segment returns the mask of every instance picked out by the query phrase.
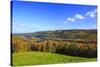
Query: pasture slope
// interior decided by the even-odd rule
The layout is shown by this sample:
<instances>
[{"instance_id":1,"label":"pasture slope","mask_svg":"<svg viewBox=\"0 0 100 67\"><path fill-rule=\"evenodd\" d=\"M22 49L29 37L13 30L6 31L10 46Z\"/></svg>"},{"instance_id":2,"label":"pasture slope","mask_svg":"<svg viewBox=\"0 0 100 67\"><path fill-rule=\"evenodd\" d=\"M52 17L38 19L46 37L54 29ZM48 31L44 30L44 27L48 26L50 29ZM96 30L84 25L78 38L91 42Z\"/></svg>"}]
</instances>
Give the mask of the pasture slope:
<instances>
[{"instance_id":1,"label":"pasture slope","mask_svg":"<svg viewBox=\"0 0 100 67\"><path fill-rule=\"evenodd\" d=\"M53 53L42 52L36 51L32 51L28 52L23 52L13 53L12 56L13 56L12 59L13 66L20 66L24 65L22 66L27 65L36 65L49 64L56 64L69 63L82 62L91 62L96 61L96 58L86 58L80 57L70 56L64 55Z\"/></svg>"}]
</instances>

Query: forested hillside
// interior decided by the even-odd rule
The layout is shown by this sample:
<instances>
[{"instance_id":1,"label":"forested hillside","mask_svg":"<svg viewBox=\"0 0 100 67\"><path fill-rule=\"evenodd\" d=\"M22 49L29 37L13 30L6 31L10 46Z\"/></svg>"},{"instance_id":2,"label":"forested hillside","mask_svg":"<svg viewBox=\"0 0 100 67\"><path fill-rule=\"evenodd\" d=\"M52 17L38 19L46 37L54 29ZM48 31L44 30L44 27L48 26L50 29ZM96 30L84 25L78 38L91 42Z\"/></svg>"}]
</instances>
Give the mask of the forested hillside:
<instances>
[{"instance_id":1,"label":"forested hillside","mask_svg":"<svg viewBox=\"0 0 100 67\"><path fill-rule=\"evenodd\" d=\"M38 51L47 52L58 53L68 55L74 56L89 57L96 57L97 55L97 31L95 30L58 30L54 31L44 31L32 33L16 34L12 35L12 52L16 52L31 51Z\"/></svg>"},{"instance_id":2,"label":"forested hillside","mask_svg":"<svg viewBox=\"0 0 100 67\"><path fill-rule=\"evenodd\" d=\"M15 34L13 35L23 36L27 38L35 37L38 38L58 38L62 39L60 38L65 39L98 39L96 38L97 34L97 30L96 29L92 30L83 30L79 29L76 29L72 30L62 30L48 31L43 31L31 33L23 33Z\"/></svg>"}]
</instances>

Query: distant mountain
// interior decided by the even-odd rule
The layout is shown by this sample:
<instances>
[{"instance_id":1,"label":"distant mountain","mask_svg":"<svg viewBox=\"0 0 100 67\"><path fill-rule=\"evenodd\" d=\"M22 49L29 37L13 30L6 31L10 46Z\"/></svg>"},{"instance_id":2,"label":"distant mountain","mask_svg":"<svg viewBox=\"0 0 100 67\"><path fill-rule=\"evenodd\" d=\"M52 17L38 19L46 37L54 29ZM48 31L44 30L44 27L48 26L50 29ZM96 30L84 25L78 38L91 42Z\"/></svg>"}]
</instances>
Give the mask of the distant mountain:
<instances>
[{"instance_id":1,"label":"distant mountain","mask_svg":"<svg viewBox=\"0 0 100 67\"><path fill-rule=\"evenodd\" d=\"M84 29L75 29L71 30L62 30L48 31L43 31L32 33L23 33L13 34L13 35L26 37L27 38L33 38L31 37L40 38L57 38L70 39L97 39L97 30L95 29L88 30Z\"/></svg>"}]
</instances>

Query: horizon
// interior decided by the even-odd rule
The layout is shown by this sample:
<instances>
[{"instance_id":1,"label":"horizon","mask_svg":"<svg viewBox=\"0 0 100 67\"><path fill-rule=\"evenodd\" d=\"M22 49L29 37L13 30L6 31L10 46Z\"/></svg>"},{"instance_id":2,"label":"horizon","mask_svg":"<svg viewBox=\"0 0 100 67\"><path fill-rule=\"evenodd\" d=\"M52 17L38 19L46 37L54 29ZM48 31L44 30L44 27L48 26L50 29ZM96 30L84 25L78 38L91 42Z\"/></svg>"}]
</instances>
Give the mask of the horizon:
<instances>
[{"instance_id":1,"label":"horizon","mask_svg":"<svg viewBox=\"0 0 100 67\"><path fill-rule=\"evenodd\" d=\"M11 34L19 34L30 33L42 32L54 31L59 31L59 30L43 30L45 31L40 31L30 32L26 32L16 33L12 33L11 31ZM60 30L61 31L64 30L68 30L66 31L71 30L98 30L96 29L64 29Z\"/></svg>"},{"instance_id":2,"label":"horizon","mask_svg":"<svg viewBox=\"0 0 100 67\"><path fill-rule=\"evenodd\" d=\"M10 33L24 33L35 32L42 31L57 30L61 30L78 29L97 29L97 6L83 5L67 4L52 3L38 2L33 2L17 1L12 1L11 4L12 2L11 8L12 6L12 32Z\"/></svg>"}]
</instances>

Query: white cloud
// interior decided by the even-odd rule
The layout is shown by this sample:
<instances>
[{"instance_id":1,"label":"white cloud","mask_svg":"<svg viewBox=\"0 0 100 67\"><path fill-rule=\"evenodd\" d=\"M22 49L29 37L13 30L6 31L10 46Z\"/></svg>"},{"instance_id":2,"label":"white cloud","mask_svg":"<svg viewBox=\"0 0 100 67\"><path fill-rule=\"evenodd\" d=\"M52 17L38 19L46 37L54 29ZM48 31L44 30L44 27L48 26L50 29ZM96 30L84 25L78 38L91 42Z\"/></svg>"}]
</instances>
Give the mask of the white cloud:
<instances>
[{"instance_id":1,"label":"white cloud","mask_svg":"<svg viewBox=\"0 0 100 67\"><path fill-rule=\"evenodd\" d=\"M67 20L63 21L65 22L63 23L74 22L77 20L83 20L84 18L85 17L80 14L74 14L76 15L72 17L68 17Z\"/></svg>"},{"instance_id":2,"label":"white cloud","mask_svg":"<svg viewBox=\"0 0 100 67\"><path fill-rule=\"evenodd\" d=\"M85 17L80 14L76 14L75 17L75 19L83 20Z\"/></svg>"},{"instance_id":3,"label":"white cloud","mask_svg":"<svg viewBox=\"0 0 100 67\"><path fill-rule=\"evenodd\" d=\"M95 10L89 11L85 14L87 15L85 16L88 16L92 18L96 17L97 13L97 9L93 9Z\"/></svg>"},{"instance_id":4,"label":"white cloud","mask_svg":"<svg viewBox=\"0 0 100 67\"><path fill-rule=\"evenodd\" d=\"M94 13L90 11L90 13L89 11L86 15L91 17L95 17L95 14Z\"/></svg>"},{"instance_id":5,"label":"white cloud","mask_svg":"<svg viewBox=\"0 0 100 67\"><path fill-rule=\"evenodd\" d=\"M76 22L78 20L84 20L88 18L95 18L97 14L97 9L95 9L90 11L89 11L84 14L85 15L80 14L76 14L71 17L67 17L67 20L64 21L64 23L72 22Z\"/></svg>"},{"instance_id":6,"label":"white cloud","mask_svg":"<svg viewBox=\"0 0 100 67\"><path fill-rule=\"evenodd\" d=\"M68 16L67 21L74 22L75 22L75 19L70 17L69 18Z\"/></svg>"}]
</instances>

